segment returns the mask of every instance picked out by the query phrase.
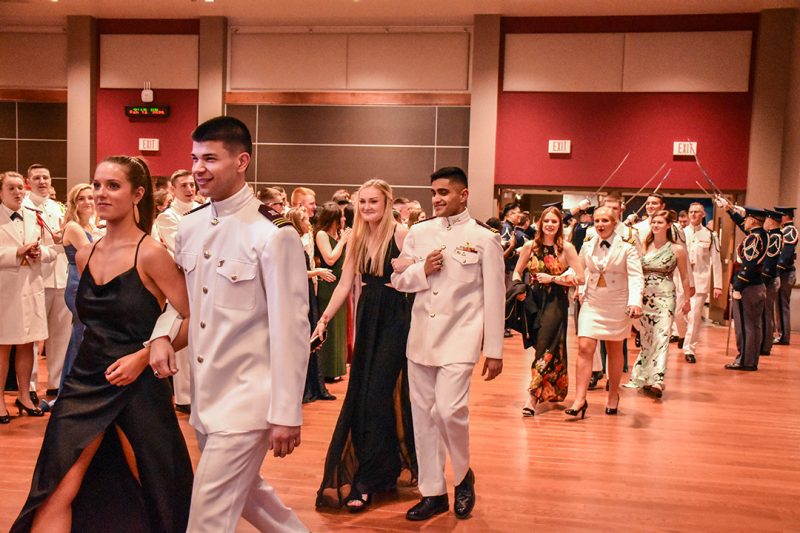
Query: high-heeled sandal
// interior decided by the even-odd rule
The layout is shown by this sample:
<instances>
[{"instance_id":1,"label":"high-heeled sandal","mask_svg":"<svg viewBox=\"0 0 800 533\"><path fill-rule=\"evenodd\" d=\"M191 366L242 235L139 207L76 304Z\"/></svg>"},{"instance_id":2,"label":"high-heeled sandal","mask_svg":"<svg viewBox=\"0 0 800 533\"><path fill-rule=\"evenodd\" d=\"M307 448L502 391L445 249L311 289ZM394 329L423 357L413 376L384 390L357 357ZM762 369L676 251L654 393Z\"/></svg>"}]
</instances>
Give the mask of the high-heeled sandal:
<instances>
[{"instance_id":1,"label":"high-heeled sandal","mask_svg":"<svg viewBox=\"0 0 800 533\"><path fill-rule=\"evenodd\" d=\"M19 416L21 416L23 410L27 415L35 417L39 417L44 416L44 412L37 407L29 408L24 405L18 398L15 402L15 406L17 407Z\"/></svg>"},{"instance_id":2,"label":"high-heeled sandal","mask_svg":"<svg viewBox=\"0 0 800 533\"><path fill-rule=\"evenodd\" d=\"M534 417L535 413L534 409L527 407L522 408L522 413L523 417Z\"/></svg>"},{"instance_id":3,"label":"high-heeled sandal","mask_svg":"<svg viewBox=\"0 0 800 533\"><path fill-rule=\"evenodd\" d=\"M583 406L577 409L568 408L563 412L570 416L577 417L579 413L582 420L584 419L586 411L588 407L588 401L584 400Z\"/></svg>"},{"instance_id":4,"label":"high-heeled sandal","mask_svg":"<svg viewBox=\"0 0 800 533\"><path fill-rule=\"evenodd\" d=\"M7 411L5 415L0 415L0 424L9 424L11 419L11 418Z\"/></svg>"},{"instance_id":5,"label":"high-heeled sandal","mask_svg":"<svg viewBox=\"0 0 800 533\"><path fill-rule=\"evenodd\" d=\"M620 396L618 392L617 395L617 406L613 408L609 408L607 405L605 409L605 414L608 415L616 415L618 411L619 402L620 400Z\"/></svg>"},{"instance_id":6,"label":"high-heeled sandal","mask_svg":"<svg viewBox=\"0 0 800 533\"><path fill-rule=\"evenodd\" d=\"M345 505L350 513L354 513L363 512L371 504L372 498L372 494L363 494L356 488L354 486L351 490L350 494L345 501ZM356 502L360 502L357 505Z\"/></svg>"}]
</instances>

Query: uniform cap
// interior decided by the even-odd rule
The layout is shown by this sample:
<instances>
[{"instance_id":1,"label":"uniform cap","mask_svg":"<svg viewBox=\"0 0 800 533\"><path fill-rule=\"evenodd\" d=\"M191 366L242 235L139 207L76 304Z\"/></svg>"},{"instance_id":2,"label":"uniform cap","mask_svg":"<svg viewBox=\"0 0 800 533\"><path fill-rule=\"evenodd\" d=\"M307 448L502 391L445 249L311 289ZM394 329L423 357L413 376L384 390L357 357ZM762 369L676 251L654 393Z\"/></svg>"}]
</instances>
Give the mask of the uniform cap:
<instances>
[{"instance_id":1,"label":"uniform cap","mask_svg":"<svg viewBox=\"0 0 800 533\"><path fill-rule=\"evenodd\" d=\"M770 218L779 222L781 221L783 214L782 212L776 210L768 209L764 209L766 216Z\"/></svg>"},{"instance_id":2,"label":"uniform cap","mask_svg":"<svg viewBox=\"0 0 800 533\"><path fill-rule=\"evenodd\" d=\"M792 218L794 217L794 213L795 207L783 206L775 206L774 209L784 215L788 216Z\"/></svg>"},{"instance_id":3,"label":"uniform cap","mask_svg":"<svg viewBox=\"0 0 800 533\"><path fill-rule=\"evenodd\" d=\"M563 210L563 202L561 201L556 201L558 202L554 202L543 204L542 207L544 209L554 207L560 210Z\"/></svg>"},{"instance_id":4,"label":"uniform cap","mask_svg":"<svg viewBox=\"0 0 800 533\"><path fill-rule=\"evenodd\" d=\"M745 206L745 216L750 217L758 218L763 220L768 215L764 209L750 206Z\"/></svg>"}]
</instances>

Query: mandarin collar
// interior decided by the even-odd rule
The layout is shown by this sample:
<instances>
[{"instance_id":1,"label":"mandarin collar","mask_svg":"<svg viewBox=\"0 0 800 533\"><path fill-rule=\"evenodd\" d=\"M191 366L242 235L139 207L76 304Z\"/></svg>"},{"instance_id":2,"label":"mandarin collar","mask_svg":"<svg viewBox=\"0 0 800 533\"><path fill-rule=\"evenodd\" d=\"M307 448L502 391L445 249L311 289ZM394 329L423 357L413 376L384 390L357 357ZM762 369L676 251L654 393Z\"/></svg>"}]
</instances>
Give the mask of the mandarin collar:
<instances>
[{"instance_id":1,"label":"mandarin collar","mask_svg":"<svg viewBox=\"0 0 800 533\"><path fill-rule=\"evenodd\" d=\"M211 201L211 206L214 216L225 216L233 214L237 212L245 206L250 201L254 198L253 193L249 186L245 183L239 191L228 198L218 201Z\"/></svg>"},{"instance_id":2,"label":"mandarin collar","mask_svg":"<svg viewBox=\"0 0 800 533\"><path fill-rule=\"evenodd\" d=\"M37 207L42 207L46 202L49 198L47 197L41 197L30 191L29 195L28 196L32 203Z\"/></svg>"},{"instance_id":3,"label":"mandarin collar","mask_svg":"<svg viewBox=\"0 0 800 533\"><path fill-rule=\"evenodd\" d=\"M462 224L466 222L471 218L468 209L465 209L464 211L458 214L448 217L440 217L442 221L442 226L447 227L454 225Z\"/></svg>"},{"instance_id":4,"label":"mandarin collar","mask_svg":"<svg viewBox=\"0 0 800 533\"><path fill-rule=\"evenodd\" d=\"M173 204L176 209L177 210L182 213L185 213L192 209L194 203L193 201L185 202L177 198L173 198Z\"/></svg>"}]
</instances>

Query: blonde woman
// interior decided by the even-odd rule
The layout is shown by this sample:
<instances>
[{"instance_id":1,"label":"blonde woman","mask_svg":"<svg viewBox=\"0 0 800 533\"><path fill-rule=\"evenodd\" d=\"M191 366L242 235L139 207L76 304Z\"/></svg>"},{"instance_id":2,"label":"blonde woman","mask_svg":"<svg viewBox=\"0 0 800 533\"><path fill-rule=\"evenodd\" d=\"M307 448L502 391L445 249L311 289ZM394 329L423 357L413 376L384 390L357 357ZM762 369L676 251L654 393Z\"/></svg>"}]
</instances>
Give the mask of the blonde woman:
<instances>
[{"instance_id":1,"label":"blonde woman","mask_svg":"<svg viewBox=\"0 0 800 533\"><path fill-rule=\"evenodd\" d=\"M355 344L346 397L327 454L323 479L317 495L317 507L330 502L325 497L325 489L336 489L338 506L344 503L350 512L363 511L369 506L375 493L394 490L402 470L409 470L411 480L415 480L417 472L406 370L406 344L410 324L411 308L406 296L392 287L390 278L393 271L393 260L399 256L407 230L395 221L392 212L393 197L391 188L384 180L375 179L365 182L357 193L354 226L340 280L314 331L314 335L324 335L330 319L346 301L357 275L361 278L362 290L357 309ZM343 499L343 487L349 485L349 495Z\"/></svg>"},{"instance_id":2,"label":"blonde woman","mask_svg":"<svg viewBox=\"0 0 800 533\"><path fill-rule=\"evenodd\" d=\"M67 306L72 314L72 331L61 376L61 386L72 366L83 338L85 327L79 320L75 303L80 276L75 260L75 256L78 250L92 242L94 234L97 230L93 223L95 215L95 207L92 186L88 182L74 186L68 193L67 206L63 231L63 244L68 262L68 277L65 292L65 301Z\"/></svg>"}]
</instances>

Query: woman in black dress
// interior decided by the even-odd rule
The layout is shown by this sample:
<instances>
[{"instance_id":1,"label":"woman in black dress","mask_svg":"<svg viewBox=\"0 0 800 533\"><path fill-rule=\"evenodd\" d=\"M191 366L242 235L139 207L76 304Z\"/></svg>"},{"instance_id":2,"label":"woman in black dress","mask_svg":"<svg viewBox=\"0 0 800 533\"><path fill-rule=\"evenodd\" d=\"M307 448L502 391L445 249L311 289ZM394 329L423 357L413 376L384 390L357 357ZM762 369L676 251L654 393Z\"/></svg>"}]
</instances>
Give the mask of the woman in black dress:
<instances>
[{"instance_id":1,"label":"woman in black dress","mask_svg":"<svg viewBox=\"0 0 800 533\"><path fill-rule=\"evenodd\" d=\"M98 215L107 222L107 236L77 252L76 263L82 272L76 299L77 311L86 328L82 344L53 409L36 466L28 499L11 532L127 531L183 532L186 528L191 496L192 470L189 455L174 412L169 385L149 370L149 349L141 346L148 340L166 299L186 318L189 309L184 280L166 249L149 236L154 213L150 172L142 160L126 156L112 156L98 164L92 184ZM176 350L186 345L187 320L175 340Z\"/></svg>"},{"instance_id":2,"label":"woman in black dress","mask_svg":"<svg viewBox=\"0 0 800 533\"><path fill-rule=\"evenodd\" d=\"M317 506L345 504L351 512L363 511L371 502L373 493L394 490L403 470L409 470L409 483L416 481L417 469L406 371L406 345L410 322L410 304L405 295L391 287L392 260L398 258L407 230L395 222L392 213L392 190L384 180L372 179L359 188L353 232L348 245L349 250L340 281L319 321L313 335L324 335L328 321L345 302L357 275L361 277L362 290L357 309L355 344L346 397L327 453L322 482L317 494ZM326 492L329 488L335 490L336 498L328 498ZM349 486L349 495L343 499L344 486Z\"/></svg>"}]
</instances>

